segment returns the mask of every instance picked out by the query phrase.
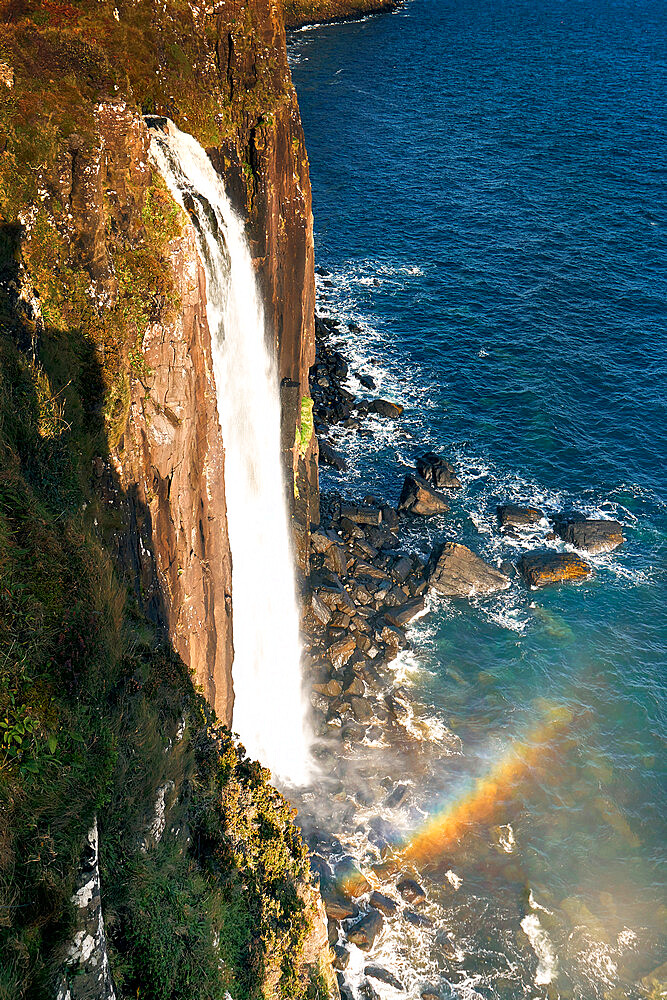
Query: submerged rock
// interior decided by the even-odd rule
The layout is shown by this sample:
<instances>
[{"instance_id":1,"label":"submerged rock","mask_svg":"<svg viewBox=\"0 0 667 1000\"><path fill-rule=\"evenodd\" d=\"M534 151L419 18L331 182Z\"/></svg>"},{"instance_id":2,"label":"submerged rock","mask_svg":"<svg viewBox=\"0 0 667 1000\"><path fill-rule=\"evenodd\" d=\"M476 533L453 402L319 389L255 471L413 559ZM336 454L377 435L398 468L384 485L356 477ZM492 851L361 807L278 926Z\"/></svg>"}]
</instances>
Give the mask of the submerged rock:
<instances>
[{"instance_id":1,"label":"submerged rock","mask_svg":"<svg viewBox=\"0 0 667 1000\"><path fill-rule=\"evenodd\" d=\"M510 584L509 578L495 568L489 565L469 549L461 544L452 542L446 542L433 550L427 567L426 574L429 586L445 597L468 597L478 594L486 595L507 588Z\"/></svg>"},{"instance_id":2,"label":"submerged rock","mask_svg":"<svg viewBox=\"0 0 667 1000\"><path fill-rule=\"evenodd\" d=\"M405 920L414 926L425 927L433 927L433 921L429 918L423 915L406 909L403 914Z\"/></svg>"},{"instance_id":3,"label":"submerged rock","mask_svg":"<svg viewBox=\"0 0 667 1000\"><path fill-rule=\"evenodd\" d=\"M398 511L402 510L416 515L429 516L448 512L450 508L445 498L428 484L421 476L409 474L405 478L398 505Z\"/></svg>"},{"instance_id":4,"label":"submerged rock","mask_svg":"<svg viewBox=\"0 0 667 1000\"><path fill-rule=\"evenodd\" d=\"M519 569L529 586L537 588L552 584L583 579L589 577L592 572L592 567L577 554L570 552L558 552L546 550L526 554L519 563Z\"/></svg>"},{"instance_id":5,"label":"submerged rock","mask_svg":"<svg viewBox=\"0 0 667 1000\"><path fill-rule=\"evenodd\" d=\"M372 947L378 935L382 929L384 921L382 916L376 909L372 909L353 927L347 933L348 940L355 944L361 949L367 951Z\"/></svg>"},{"instance_id":6,"label":"submerged rock","mask_svg":"<svg viewBox=\"0 0 667 1000\"><path fill-rule=\"evenodd\" d=\"M510 504L497 506L497 517L501 528L525 528L539 523L544 517L544 513L539 509L535 507Z\"/></svg>"},{"instance_id":7,"label":"submerged rock","mask_svg":"<svg viewBox=\"0 0 667 1000\"><path fill-rule=\"evenodd\" d=\"M462 484L456 473L456 471L452 465L433 452L428 452L418 458L416 464L417 470L421 477L434 487L440 489L460 489Z\"/></svg>"},{"instance_id":8,"label":"submerged rock","mask_svg":"<svg viewBox=\"0 0 667 1000\"><path fill-rule=\"evenodd\" d=\"M624 538L622 525L617 520L590 519L574 517L561 516L555 520L554 529L556 534L566 542L578 549L585 550L594 554L612 551L624 542Z\"/></svg>"},{"instance_id":9,"label":"submerged rock","mask_svg":"<svg viewBox=\"0 0 667 1000\"><path fill-rule=\"evenodd\" d=\"M369 965L364 968L364 974L368 977L376 979L389 985L398 990L404 990L404 985L399 979L390 972L382 967L375 965Z\"/></svg>"}]
</instances>

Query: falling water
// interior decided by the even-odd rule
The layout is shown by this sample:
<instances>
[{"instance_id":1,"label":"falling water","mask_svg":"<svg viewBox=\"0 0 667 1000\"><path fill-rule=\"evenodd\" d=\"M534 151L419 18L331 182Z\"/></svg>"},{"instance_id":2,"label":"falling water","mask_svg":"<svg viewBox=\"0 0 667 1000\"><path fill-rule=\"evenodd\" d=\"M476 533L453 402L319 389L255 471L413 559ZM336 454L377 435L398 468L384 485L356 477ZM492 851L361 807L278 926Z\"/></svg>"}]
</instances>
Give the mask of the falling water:
<instances>
[{"instance_id":1,"label":"falling water","mask_svg":"<svg viewBox=\"0 0 667 1000\"><path fill-rule=\"evenodd\" d=\"M164 178L174 198L188 212L194 224L207 282L207 315L211 334L218 407L226 453L226 494L232 561L235 702L233 724L249 754L262 762L284 781L298 785L308 778L309 760L305 705L302 692L298 617L290 536L280 455L280 406L276 366L267 342L263 310L241 219L234 213L221 181L203 148L189 135L178 130L173 123L160 118L158 127L151 129L151 159Z\"/></svg>"}]
</instances>

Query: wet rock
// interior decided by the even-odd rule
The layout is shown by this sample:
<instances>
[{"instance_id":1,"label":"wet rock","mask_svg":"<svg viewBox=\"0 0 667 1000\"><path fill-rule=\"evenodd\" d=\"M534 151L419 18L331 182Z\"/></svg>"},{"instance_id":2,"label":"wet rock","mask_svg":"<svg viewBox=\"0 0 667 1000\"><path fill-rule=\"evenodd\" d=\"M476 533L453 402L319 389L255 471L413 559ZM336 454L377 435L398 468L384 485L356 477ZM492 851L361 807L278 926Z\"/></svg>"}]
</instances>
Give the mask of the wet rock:
<instances>
[{"instance_id":1,"label":"wet rock","mask_svg":"<svg viewBox=\"0 0 667 1000\"><path fill-rule=\"evenodd\" d=\"M373 710L367 699L356 697L350 697L350 704L356 720L361 723L370 722L373 717Z\"/></svg>"},{"instance_id":2,"label":"wet rock","mask_svg":"<svg viewBox=\"0 0 667 1000\"><path fill-rule=\"evenodd\" d=\"M403 803L409 791L408 786L400 782L386 798L384 804L388 808L397 808Z\"/></svg>"},{"instance_id":3,"label":"wet rock","mask_svg":"<svg viewBox=\"0 0 667 1000\"><path fill-rule=\"evenodd\" d=\"M355 944L361 949L367 951L372 947L383 926L383 918L377 910L372 909L355 925L347 933L348 940Z\"/></svg>"},{"instance_id":4,"label":"wet rock","mask_svg":"<svg viewBox=\"0 0 667 1000\"><path fill-rule=\"evenodd\" d=\"M334 969L341 971L345 970L348 967L350 956L348 949L336 943L332 948L333 957L332 962Z\"/></svg>"},{"instance_id":5,"label":"wet rock","mask_svg":"<svg viewBox=\"0 0 667 1000\"><path fill-rule=\"evenodd\" d=\"M397 903L389 897L376 890L371 893L369 900L369 905L375 909L380 911L386 916L391 916L395 914L397 910Z\"/></svg>"},{"instance_id":6,"label":"wet rock","mask_svg":"<svg viewBox=\"0 0 667 1000\"><path fill-rule=\"evenodd\" d=\"M341 504L340 513L342 518L344 517L357 524L380 525L382 516L380 509L374 507L351 504Z\"/></svg>"},{"instance_id":7,"label":"wet rock","mask_svg":"<svg viewBox=\"0 0 667 1000\"><path fill-rule=\"evenodd\" d=\"M357 378L361 385L370 390L374 390L376 386L375 380L369 375L365 375L358 372L354 372Z\"/></svg>"},{"instance_id":8,"label":"wet rock","mask_svg":"<svg viewBox=\"0 0 667 1000\"><path fill-rule=\"evenodd\" d=\"M327 442L323 440L319 440L319 456L320 462L324 465L330 466L338 471L343 472L347 470L347 464L344 458Z\"/></svg>"},{"instance_id":9,"label":"wet rock","mask_svg":"<svg viewBox=\"0 0 667 1000\"><path fill-rule=\"evenodd\" d=\"M462 485L453 466L433 452L428 452L417 459L416 465L419 475L436 489L460 489Z\"/></svg>"},{"instance_id":10,"label":"wet rock","mask_svg":"<svg viewBox=\"0 0 667 1000\"><path fill-rule=\"evenodd\" d=\"M577 554L570 552L556 552L547 550L525 554L519 563L519 569L529 586L537 588L552 584L579 580L589 577L592 572L592 567Z\"/></svg>"},{"instance_id":11,"label":"wet rock","mask_svg":"<svg viewBox=\"0 0 667 1000\"><path fill-rule=\"evenodd\" d=\"M382 967L374 965L369 965L364 968L364 974L368 977L376 979L389 985L398 990L404 990L404 986L400 980L390 972Z\"/></svg>"},{"instance_id":12,"label":"wet rock","mask_svg":"<svg viewBox=\"0 0 667 1000\"><path fill-rule=\"evenodd\" d=\"M404 649L407 645L407 640L405 634L401 628L388 622L384 619L378 626L376 630L376 638L396 654L399 649Z\"/></svg>"},{"instance_id":13,"label":"wet rock","mask_svg":"<svg viewBox=\"0 0 667 1000\"><path fill-rule=\"evenodd\" d=\"M397 528L399 524L399 518L395 509L387 506L382 507L382 519L385 526L391 530Z\"/></svg>"},{"instance_id":14,"label":"wet rock","mask_svg":"<svg viewBox=\"0 0 667 1000\"><path fill-rule=\"evenodd\" d=\"M405 920L414 926L425 927L433 927L433 921L429 918L423 915L406 909L403 914Z\"/></svg>"},{"instance_id":15,"label":"wet rock","mask_svg":"<svg viewBox=\"0 0 667 1000\"><path fill-rule=\"evenodd\" d=\"M325 554L335 544L339 544L340 540L334 531L329 530L317 529L311 533L311 552L318 554Z\"/></svg>"},{"instance_id":16,"label":"wet rock","mask_svg":"<svg viewBox=\"0 0 667 1000\"><path fill-rule=\"evenodd\" d=\"M400 556L391 568L391 574L398 582L400 584L404 583L414 570L414 567L411 559L407 556Z\"/></svg>"},{"instance_id":17,"label":"wet rock","mask_svg":"<svg viewBox=\"0 0 667 1000\"><path fill-rule=\"evenodd\" d=\"M380 996L369 981L365 980L361 985L359 993L362 1000L381 1000Z\"/></svg>"},{"instance_id":18,"label":"wet rock","mask_svg":"<svg viewBox=\"0 0 667 1000\"><path fill-rule=\"evenodd\" d=\"M328 550L325 556L325 566L341 578L345 577L347 573L347 557L345 551L340 544L333 544Z\"/></svg>"},{"instance_id":19,"label":"wet rock","mask_svg":"<svg viewBox=\"0 0 667 1000\"><path fill-rule=\"evenodd\" d=\"M331 920L341 921L352 918L358 915L359 910L356 904L343 896L342 894L325 889L322 894L324 904L327 916Z\"/></svg>"},{"instance_id":20,"label":"wet rock","mask_svg":"<svg viewBox=\"0 0 667 1000\"><path fill-rule=\"evenodd\" d=\"M397 884L397 888L402 897L409 903L413 905L422 905L425 901L426 895L423 889L416 880L409 878L401 878Z\"/></svg>"},{"instance_id":21,"label":"wet rock","mask_svg":"<svg viewBox=\"0 0 667 1000\"><path fill-rule=\"evenodd\" d=\"M371 579L385 580L389 578L387 573L377 565L360 560L358 560L354 569L354 576L360 576L367 577Z\"/></svg>"},{"instance_id":22,"label":"wet rock","mask_svg":"<svg viewBox=\"0 0 667 1000\"><path fill-rule=\"evenodd\" d=\"M497 506L497 516L500 526L505 529L512 528L525 528L539 523L544 517L544 513L539 509L535 507L510 504Z\"/></svg>"},{"instance_id":23,"label":"wet rock","mask_svg":"<svg viewBox=\"0 0 667 1000\"><path fill-rule=\"evenodd\" d=\"M325 684L317 684L313 685L313 691L330 698L337 697L342 693L342 687L341 682L335 679L331 679Z\"/></svg>"},{"instance_id":24,"label":"wet rock","mask_svg":"<svg viewBox=\"0 0 667 1000\"><path fill-rule=\"evenodd\" d=\"M420 476L409 474L405 478L398 504L398 510L421 516L432 516L448 512L450 508L444 497L434 489Z\"/></svg>"},{"instance_id":25,"label":"wet rock","mask_svg":"<svg viewBox=\"0 0 667 1000\"><path fill-rule=\"evenodd\" d=\"M426 603L424 597L419 597L407 602L392 612L387 614L386 618L389 623L402 627L406 626L424 610Z\"/></svg>"},{"instance_id":26,"label":"wet rock","mask_svg":"<svg viewBox=\"0 0 667 1000\"><path fill-rule=\"evenodd\" d=\"M332 617L332 613L319 596L318 594L314 593L311 597L311 607L314 615L321 624L328 625Z\"/></svg>"},{"instance_id":27,"label":"wet rock","mask_svg":"<svg viewBox=\"0 0 667 1000\"><path fill-rule=\"evenodd\" d=\"M612 551L624 542L623 528L619 521L613 520L591 519L561 516L555 519L554 529L557 536L577 548L595 554Z\"/></svg>"},{"instance_id":28,"label":"wet rock","mask_svg":"<svg viewBox=\"0 0 667 1000\"><path fill-rule=\"evenodd\" d=\"M346 664L356 649L356 641L353 635L345 635L332 643L326 651L334 667L340 668Z\"/></svg>"},{"instance_id":29,"label":"wet rock","mask_svg":"<svg viewBox=\"0 0 667 1000\"><path fill-rule=\"evenodd\" d=\"M355 676L345 689L345 695L350 698L354 696L358 697L362 697L365 693L364 683L360 678Z\"/></svg>"},{"instance_id":30,"label":"wet rock","mask_svg":"<svg viewBox=\"0 0 667 1000\"><path fill-rule=\"evenodd\" d=\"M468 548L458 543L447 542L433 549L427 568L426 575L429 586L446 597L468 597L478 594L486 595L507 588L510 583L509 578L495 568L490 566Z\"/></svg>"},{"instance_id":31,"label":"wet rock","mask_svg":"<svg viewBox=\"0 0 667 1000\"><path fill-rule=\"evenodd\" d=\"M369 411L386 417L393 418L400 417L403 413L403 406L387 400L381 399L374 399L369 404Z\"/></svg>"},{"instance_id":32,"label":"wet rock","mask_svg":"<svg viewBox=\"0 0 667 1000\"><path fill-rule=\"evenodd\" d=\"M340 519L340 526L342 531L348 536L357 539L364 539L365 535L363 529L353 521L343 515Z\"/></svg>"},{"instance_id":33,"label":"wet rock","mask_svg":"<svg viewBox=\"0 0 667 1000\"><path fill-rule=\"evenodd\" d=\"M427 988L420 993L421 1000L442 1000L441 992L434 990L436 989Z\"/></svg>"},{"instance_id":34,"label":"wet rock","mask_svg":"<svg viewBox=\"0 0 667 1000\"><path fill-rule=\"evenodd\" d=\"M639 984L645 991L650 1000L658 1000L667 996L667 961L642 978Z\"/></svg>"}]
</instances>

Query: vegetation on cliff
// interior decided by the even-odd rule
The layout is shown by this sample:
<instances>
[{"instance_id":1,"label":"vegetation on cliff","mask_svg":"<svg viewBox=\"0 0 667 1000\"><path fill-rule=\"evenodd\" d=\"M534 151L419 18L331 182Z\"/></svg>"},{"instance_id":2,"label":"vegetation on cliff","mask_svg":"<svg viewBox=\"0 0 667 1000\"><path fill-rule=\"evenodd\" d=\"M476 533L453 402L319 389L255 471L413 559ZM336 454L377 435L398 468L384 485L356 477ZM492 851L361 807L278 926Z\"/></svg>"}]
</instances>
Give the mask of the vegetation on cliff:
<instances>
[{"instance_id":1,"label":"vegetation on cliff","mask_svg":"<svg viewBox=\"0 0 667 1000\"><path fill-rule=\"evenodd\" d=\"M165 322L179 305L170 276L167 249L182 227L182 215L148 165L140 113L167 114L203 142L238 162L242 201L255 197L254 143L270 134L272 115L292 101L288 75L275 69L282 50L272 44L273 21L261 17L262 4L236 5L232 15L209 17L184 3L5 0L0 6L0 544L0 1000L55 995L77 917L71 899L86 833L98 817L102 896L112 970L120 997L195 999L317 996L319 987L299 958L307 923L307 863L289 806L217 721L164 637L144 616L140 594L130 588L110 556L109 539L125 532L111 455L126 423L130 381L146 375L140 344L148 324ZM166 827L160 839L150 836L153 809L166 796Z\"/></svg>"}]
</instances>

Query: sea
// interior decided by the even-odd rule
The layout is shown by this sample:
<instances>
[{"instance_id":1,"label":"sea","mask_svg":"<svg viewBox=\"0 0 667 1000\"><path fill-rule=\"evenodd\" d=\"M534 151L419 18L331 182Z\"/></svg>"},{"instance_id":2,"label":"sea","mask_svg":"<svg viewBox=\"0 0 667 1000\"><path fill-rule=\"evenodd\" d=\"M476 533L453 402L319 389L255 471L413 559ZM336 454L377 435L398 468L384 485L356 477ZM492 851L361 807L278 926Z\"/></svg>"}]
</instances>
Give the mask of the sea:
<instances>
[{"instance_id":1,"label":"sea","mask_svg":"<svg viewBox=\"0 0 667 1000\"><path fill-rule=\"evenodd\" d=\"M511 538L499 532L495 508L502 503L536 504L549 517L566 510L622 521L626 542L613 553L591 557L595 574L584 583L530 591L513 570L510 589L486 599L429 599L428 611L410 627L411 647L393 665L405 737L376 734L328 761L334 788L312 787L300 811L336 848L329 867L355 871L399 904L369 953L350 945L346 982L353 996L462 998L631 998L667 996L665 866L665 737L667 562L667 363L666 198L667 4L654 0L409 0L394 13L291 32L287 43L311 163L319 314L340 320L339 347L351 360L348 386L359 396L379 395L405 406L400 420L375 419L358 430L334 428L329 439L349 460L347 473L322 469L322 491L358 500L369 493L393 505L418 455L432 449L454 464L463 483L448 514L402 529L401 544L425 556L440 539L459 540L495 565L514 566L526 549L564 546L550 538L547 519L527 537ZM427 894L416 925L394 884L399 874L414 876ZM392 972L402 989L364 972L370 963ZM400 873L383 863L395 851L403 851ZM366 391L354 373L371 374L378 388Z\"/></svg>"}]
</instances>

